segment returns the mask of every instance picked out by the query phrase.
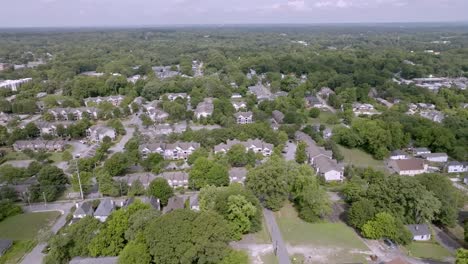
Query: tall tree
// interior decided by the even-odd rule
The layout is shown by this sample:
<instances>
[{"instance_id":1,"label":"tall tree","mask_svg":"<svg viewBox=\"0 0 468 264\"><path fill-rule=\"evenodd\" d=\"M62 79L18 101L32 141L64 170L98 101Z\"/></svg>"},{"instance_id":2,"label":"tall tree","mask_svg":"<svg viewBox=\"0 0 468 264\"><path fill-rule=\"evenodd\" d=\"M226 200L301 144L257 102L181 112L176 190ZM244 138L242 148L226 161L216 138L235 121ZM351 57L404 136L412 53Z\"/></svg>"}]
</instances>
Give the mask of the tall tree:
<instances>
[{"instance_id":1,"label":"tall tree","mask_svg":"<svg viewBox=\"0 0 468 264\"><path fill-rule=\"evenodd\" d=\"M149 186L147 191L149 196L153 196L159 199L160 199L161 205L163 206L167 205L168 199L174 195L174 191L172 187L168 184L167 180L163 178L157 178L151 182Z\"/></svg>"}]
</instances>

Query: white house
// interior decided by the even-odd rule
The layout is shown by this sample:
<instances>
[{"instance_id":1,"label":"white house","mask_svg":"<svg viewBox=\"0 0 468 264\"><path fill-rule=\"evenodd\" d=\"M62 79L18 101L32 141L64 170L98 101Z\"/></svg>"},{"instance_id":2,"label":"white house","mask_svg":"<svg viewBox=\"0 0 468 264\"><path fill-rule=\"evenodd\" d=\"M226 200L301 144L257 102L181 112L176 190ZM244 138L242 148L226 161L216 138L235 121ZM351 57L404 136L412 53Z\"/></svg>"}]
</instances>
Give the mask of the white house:
<instances>
[{"instance_id":1,"label":"white house","mask_svg":"<svg viewBox=\"0 0 468 264\"><path fill-rule=\"evenodd\" d=\"M195 115L197 119L204 118L208 117L212 115L214 110L214 106L211 98L205 98L204 101L198 104L196 109L195 110Z\"/></svg>"},{"instance_id":2,"label":"white house","mask_svg":"<svg viewBox=\"0 0 468 264\"><path fill-rule=\"evenodd\" d=\"M409 158L407 154L404 151L400 150L394 150L396 151L392 151L390 158L392 160L402 160L407 159Z\"/></svg>"},{"instance_id":3,"label":"white house","mask_svg":"<svg viewBox=\"0 0 468 264\"><path fill-rule=\"evenodd\" d=\"M344 179L344 167L337 163L337 161L328 157L324 156L320 156L316 158L315 158L312 165L316 170L318 175L324 177L325 181L329 182L334 181L343 181Z\"/></svg>"},{"instance_id":4,"label":"white house","mask_svg":"<svg viewBox=\"0 0 468 264\"><path fill-rule=\"evenodd\" d=\"M241 109L246 109L247 107L246 103L242 101L232 101L232 103L233 107L237 110L235 111L239 111Z\"/></svg>"},{"instance_id":5,"label":"white house","mask_svg":"<svg viewBox=\"0 0 468 264\"><path fill-rule=\"evenodd\" d=\"M413 155L418 156L424 154L428 154L432 152L427 148L414 148L413 151Z\"/></svg>"},{"instance_id":6,"label":"white house","mask_svg":"<svg viewBox=\"0 0 468 264\"><path fill-rule=\"evenodd\" d=\"M415 224L411 225L406 225L406 228L412 233L413 239L413 240L418 241L429 241L431 238L432 233L428 225L426 224Z\"/></svg>"},{"instance_id":7,"label":"white house","mask_svg":"<svg viewBox=\"0 0 468 264\"><path fill-rule=\"evenodd\" d=\"M390 168L400 175L405 175L412 176L420 174L425 173L427 172L428 166L422 159L410 158L412 159L394 160L390 160L389 165Z\"/></svg>"},{"instance_id":8,"label":"white house","mask_svg":"<svg viewBox=\"0 0 468 264\"><path fill-rule=\"evenodd\" d=\"M443 162L447 162L448 158L448 155L445 153L430 153L426 154L423 154L420 156L428 161L433 162L437 162L441 163Z\"/></svg>"},{"instance_id":9,"label":"white house","mask_svg":"<svg viewBox=\"0 0 468 264\"><path fill-rule=\"evenodd\" d=\"M450 173L455 173L468 172L468 164L466 164L456 161L452 161L447 164L447 172Z\"/></svg>"},{"instance_id":10,"label":"white house","mask_svg":"<svg viewBox=\"0 0 468 264\"><path fill-rule=\"evenodd\" d=\"M246 148L246 152L250 150L251 150L256 153L260 153L264 156L270 156L273 150L273 144L265 143L264 141L257 139L251 140L253 139L250 139L246 141L232 140L227 140L226 144L222 143L215 146L214 149L215 154L220 153L226 153L230 150L232 146L237 145L239 144L244 146Z\"/></svg>"},{"instance_id":11,"label":"white house","mask_svg":"<svg viewBox=\"0 0 468 264\"><path fill-rule=\"evenodd\" d=\"M237 124L248 124L253 123L253 116L252 112L248 111L249 112L238 112L234 114L234 115L236 119Z\"/></svg>"},{"instance_id":12,"label":"white house","mask_svg":"<svg viewBox=\"0 0 468 264\"><path fill-rule=\"evenodd\" d=\"M103 125L94 125L87 129L87 136L91 142L101 142L103 141L105 137L109 137L111 140L115 140L116 136L116 132L113 128Z\"/></svg>"}]
</instances>

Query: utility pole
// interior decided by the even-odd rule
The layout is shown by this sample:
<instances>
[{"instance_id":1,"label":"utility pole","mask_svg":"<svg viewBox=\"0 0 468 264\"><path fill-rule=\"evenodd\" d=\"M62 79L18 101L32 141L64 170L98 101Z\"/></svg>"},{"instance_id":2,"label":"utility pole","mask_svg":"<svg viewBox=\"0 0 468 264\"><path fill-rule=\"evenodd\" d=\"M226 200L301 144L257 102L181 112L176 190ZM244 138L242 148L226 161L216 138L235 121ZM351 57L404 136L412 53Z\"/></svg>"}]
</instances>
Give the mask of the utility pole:
<instances>
[{"instance_id":1,"label":"utility pole","mask_svg":"<svg viewBox=\"0 0 468 264\"><path fill-rule=\"evenodd\" d=\"M45 205L45 207L47 207L47 203L46 199L45 192L43 192L43 196Z\"/></svg>"},{"instance_id":2,"label":"utility pole","mask_svg":"<svg viewBox=\"0 0 468 264\"><path fill-rule=\"evenodd\" d=\"M77 174L78 180L80 191L81 199L84 200L83 190L82 187L80 175L78 161L78 159L76 159Z\"/></svg>"}]
</instances>

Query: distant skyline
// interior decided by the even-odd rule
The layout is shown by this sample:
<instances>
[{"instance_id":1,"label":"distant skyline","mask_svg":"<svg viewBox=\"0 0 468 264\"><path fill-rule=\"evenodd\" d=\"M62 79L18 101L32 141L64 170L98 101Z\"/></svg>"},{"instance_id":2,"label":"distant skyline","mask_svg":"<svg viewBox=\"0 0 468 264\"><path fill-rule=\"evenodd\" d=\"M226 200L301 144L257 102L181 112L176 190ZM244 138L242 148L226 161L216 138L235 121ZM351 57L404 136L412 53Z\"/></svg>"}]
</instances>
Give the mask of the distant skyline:
<instances>
[{"instance_id":1,"label":"distant skyline","mask_svg":"<svg viewBox=\"0 0 468 264\"><path fill-rule=\"evenodd\" d=\"M0 27L79 27L124 26L190 25L213 24L299 24L322 23L377 23L400 22L467 22L468 0L234 0L134 0L17 0L11 1L3 0L0 5L2 12L0 19Z\"/></svg>"}]
</instances>

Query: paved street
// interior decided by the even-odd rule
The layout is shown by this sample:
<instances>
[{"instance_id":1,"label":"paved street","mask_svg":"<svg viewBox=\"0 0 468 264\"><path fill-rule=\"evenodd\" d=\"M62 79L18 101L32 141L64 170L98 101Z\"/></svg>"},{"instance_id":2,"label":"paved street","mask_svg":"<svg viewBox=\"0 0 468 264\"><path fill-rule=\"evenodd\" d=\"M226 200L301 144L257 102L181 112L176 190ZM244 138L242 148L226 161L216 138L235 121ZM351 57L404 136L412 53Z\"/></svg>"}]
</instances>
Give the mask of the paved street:
<instances>
[{"instance_id":1,"label":"paved street","mask_svg":"<svg viewBox=\"0 0 468 264\"><path fill-rule=\"evenodd\" d=\"M432 225L433 228L436 234L436 240L444 247L451 252L454 253L457 249L462 247L458 242L453 239L442 230L436 226L434 225Z\"/></svg>"},{"instance_id":2,"label":"paved street","mask_svg":"<svg viewBox=\"0 0 468 264\"><path fill-rule=\"evenodd\" d=\"M110 156L118 152L123 152L125 145L133 136L133 134L135 130L135 128L126 126L125 128L126 132L126 133L121 139L121 140L109 149L110 153L111 153Z\"/></svg>"},{"instance_id":3,"label":"paved street","mask_svg":"<svg viewBox=\"0 0 468 264\"><path fill-rule=\"evenodd\" d=\"M295 160L295 155L297 147L297 145L288 141L286 145L286 149L287 149L286 153L282 154L284 155L285 160L290 161Z\"/></svg>"},{"instance_id":4,"label":"paved street","mask_svg":"<svg viewBox=\"0 0 468 264\"><path fill-rule=\"evenodd\" d=\"M263 212L267 227L271 236L272 243L274 252L278 259L279 263L280 264L289 264L291 263L288 252L287 251L285 243L283 239L275 218L273 212L267 209L263 209Z\"/></svg>"}]
</instances>

